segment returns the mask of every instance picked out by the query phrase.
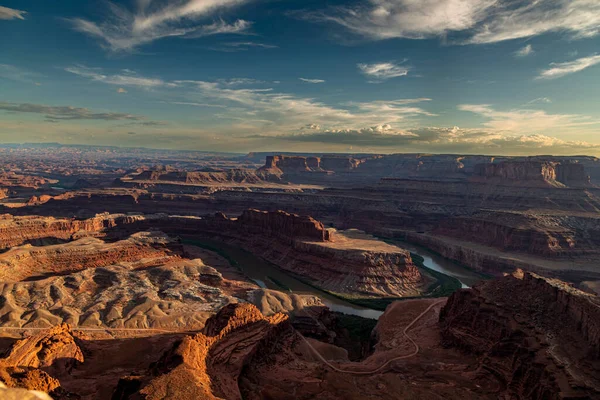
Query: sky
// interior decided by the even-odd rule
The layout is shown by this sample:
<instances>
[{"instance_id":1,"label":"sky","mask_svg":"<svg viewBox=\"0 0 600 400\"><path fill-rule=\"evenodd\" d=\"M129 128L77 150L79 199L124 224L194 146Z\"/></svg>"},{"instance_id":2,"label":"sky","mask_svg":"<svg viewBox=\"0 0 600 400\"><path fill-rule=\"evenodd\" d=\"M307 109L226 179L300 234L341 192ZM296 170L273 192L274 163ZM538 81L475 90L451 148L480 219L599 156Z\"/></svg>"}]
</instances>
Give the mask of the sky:
<instances>
[{"instance_id":1,"label":"sky","mask_svg":"<svg viewBox=\"0 0 600 400\"><path fill-rule=\"evenodd\" d=\"M236 152L273 151L372 153L417 152L475 154L513 154L600 155L600 0L132 0L111 2L98 0L0 0L0 143L48 142Z\"/></svg>"}]
</instances>

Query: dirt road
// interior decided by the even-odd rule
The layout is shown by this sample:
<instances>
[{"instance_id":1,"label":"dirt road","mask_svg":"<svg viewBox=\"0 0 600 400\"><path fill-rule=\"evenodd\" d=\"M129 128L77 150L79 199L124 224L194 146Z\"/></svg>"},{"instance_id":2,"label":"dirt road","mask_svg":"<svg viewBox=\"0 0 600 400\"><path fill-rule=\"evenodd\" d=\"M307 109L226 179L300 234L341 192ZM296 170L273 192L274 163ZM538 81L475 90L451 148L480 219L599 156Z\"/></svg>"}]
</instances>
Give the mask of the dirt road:
<instances>
[{"instance_id":1,"label":"dirt road","mask_svg":"<svg viewBox=\"0 0 600 400\"><path fill-rule=\"evenodd\" d=\"M418 344L408 335L408 331L423 317L434 307L447 301L446 299L439 301L432 304L405 327L402 334L414 345L414 351L409 354L392 358L388 360L380 366L375 369L368 371L352 371L341 369L333 365L320 354L304 336L300 334L300 336L309 347L322 362L330 368L338 372L356 375L367 375L379 372L388 366L392 362L413 357L419 353L420 349Z\"/></svg>"}]
</instances>

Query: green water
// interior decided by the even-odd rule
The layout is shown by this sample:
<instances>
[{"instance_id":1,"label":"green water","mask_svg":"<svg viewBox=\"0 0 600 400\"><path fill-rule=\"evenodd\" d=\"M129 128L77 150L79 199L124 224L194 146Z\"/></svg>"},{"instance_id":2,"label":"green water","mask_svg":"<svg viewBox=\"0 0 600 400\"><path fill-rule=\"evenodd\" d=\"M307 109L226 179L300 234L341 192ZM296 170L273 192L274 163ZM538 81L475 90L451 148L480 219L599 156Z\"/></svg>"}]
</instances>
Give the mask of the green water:
<instances>
[{"instance_id":1,"label":"green water","mask_svg":"<svg viewBox=\"0 0 600 400\"><path fill-rule=\"evenodd\" d=\"M369 318L376 319L384 312L358 305L327 293L302 281L279 268L275 265L241 248L218 241L207 239L183 239L184 243L212 250L224 257L233 265L237 267L250 279L260 287L299 294L309 294L317 296L333 311ZM460 266L424 248L403 242L395 241L397 245L423 257L425 266L441 273L458 279L463 287L468 287L482 279L481 275Z\"/></svg>"}]
</instances>

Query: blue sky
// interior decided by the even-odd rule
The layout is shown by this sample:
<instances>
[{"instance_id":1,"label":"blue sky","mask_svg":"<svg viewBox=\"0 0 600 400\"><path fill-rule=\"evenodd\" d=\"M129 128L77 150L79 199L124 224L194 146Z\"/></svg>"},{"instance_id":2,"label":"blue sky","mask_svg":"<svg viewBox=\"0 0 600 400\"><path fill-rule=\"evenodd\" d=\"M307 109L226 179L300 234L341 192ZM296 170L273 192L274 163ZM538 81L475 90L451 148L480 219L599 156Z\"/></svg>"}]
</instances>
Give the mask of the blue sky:
<instances>
[{"instance_id":1,"label":"blue sky","mask_svg":"<svg viewBox=\"0 0 600 400\"><path fill-rule=\"evenodd\" d=\"M275 0L137 0L113 2L89 1L0 0L0 142L52 142L231 151L443 152L501 154L600 154L600 2L593 0L539 0L535 2L498 0L361 0L357 1Z\"/></svg>"}]
</instances>

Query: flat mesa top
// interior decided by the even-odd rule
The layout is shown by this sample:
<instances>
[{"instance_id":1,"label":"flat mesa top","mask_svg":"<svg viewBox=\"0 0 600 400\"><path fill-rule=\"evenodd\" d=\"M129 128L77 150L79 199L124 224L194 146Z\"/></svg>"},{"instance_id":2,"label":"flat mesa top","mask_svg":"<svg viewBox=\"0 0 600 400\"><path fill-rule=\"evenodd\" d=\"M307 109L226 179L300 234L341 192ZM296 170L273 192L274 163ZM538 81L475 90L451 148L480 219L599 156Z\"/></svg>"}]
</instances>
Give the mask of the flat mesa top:
<instances>
[{"instance_id":1,"label":"flat mesa top","mask_svg":"<svg viewBox=\"0 0 600 400\"><path fill-rule=\"evenodd\" d=\"M326 247L342 250L350 250L369 251L381 253L392 253L405 254L407 251L394 245L389 244L375 237L357 229L341 230L337 230L333 228L328 229L332 234L333 240L325 242L313 242Z\"/></svg>"}]
</instances>

